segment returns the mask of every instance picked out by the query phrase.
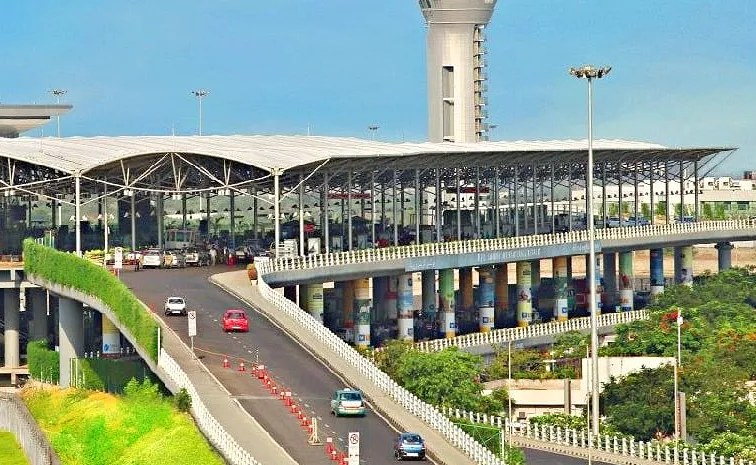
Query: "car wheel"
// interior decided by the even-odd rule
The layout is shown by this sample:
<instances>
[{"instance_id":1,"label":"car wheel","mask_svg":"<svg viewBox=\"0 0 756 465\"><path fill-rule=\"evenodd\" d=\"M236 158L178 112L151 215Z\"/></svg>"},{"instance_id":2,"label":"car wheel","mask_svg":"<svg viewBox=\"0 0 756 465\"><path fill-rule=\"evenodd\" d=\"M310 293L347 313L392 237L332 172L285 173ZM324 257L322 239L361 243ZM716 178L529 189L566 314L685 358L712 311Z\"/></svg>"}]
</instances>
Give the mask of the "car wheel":
<instances>
[{"instance_id":1,"label":"car wheel","mask_svg":"<svg viewBox=\"0 0 756 465\"><path fill-rule=\"evenodd\" d=\"M169 316L169 312L168 311L164 311L165 316Z\"/></svg>"},{"instance_id":2,"label":"car wheel","mask_svg":"<svg viewBox=\"0 0 756 465\"><path fill-rule=\"evenodd\" d=\"M399 452L400 451L395 451L395 454L394 454L396 461L402 461L402 458Z\"/></svg>"}]
</instances>

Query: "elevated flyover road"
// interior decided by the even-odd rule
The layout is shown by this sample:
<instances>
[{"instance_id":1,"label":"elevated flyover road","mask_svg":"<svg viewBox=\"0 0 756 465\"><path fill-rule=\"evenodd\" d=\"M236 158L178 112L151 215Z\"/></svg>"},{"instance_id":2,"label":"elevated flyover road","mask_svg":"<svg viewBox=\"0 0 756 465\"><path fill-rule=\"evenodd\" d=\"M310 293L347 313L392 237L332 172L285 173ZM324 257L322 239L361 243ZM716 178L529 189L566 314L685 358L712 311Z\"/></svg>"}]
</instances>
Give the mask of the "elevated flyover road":
<instances>
[{"instance_id":1,"label":"elevated flyover road","mask_svg":"<svg viewBox=\"0 0 756 465\"><path fill-rule=\"evenodd\" d=\"M372 465L393 463L392 446L396 431L372 409L362 418L335 418L330 415L330 398L335 390L344 388L346 383L311 356L309 352L256 311L207 281L214 269L183 269L179 270L146 270L123 273L122 278L138 297L162 317L163 303L168 296L183 296L186 300L188 309L197 311L197 335L194 340L196 354L210 371L249 414L300 464L334 464L326 456L324 446L309 446L307 434L296 418L283 403L264 388L259 380L252 376L246 367L244 372L239 371L239 362L244 360L248 368L259 356L259 362L265 365L278 384L291 390L296 402L320 421L319 439L324 443L326 436L332 436L338 448L346 452L346 439L349 432L358 431L361 436L360 461ZM224 333L221 328L221 316L229 308L244 308L250 317L250 333ZM162 319L189 345L187 318L181 315ZM230 368L223 368L224 357L229 359ZM226 270L219 267L215 271Z\"/></svg>"}]
</instances>

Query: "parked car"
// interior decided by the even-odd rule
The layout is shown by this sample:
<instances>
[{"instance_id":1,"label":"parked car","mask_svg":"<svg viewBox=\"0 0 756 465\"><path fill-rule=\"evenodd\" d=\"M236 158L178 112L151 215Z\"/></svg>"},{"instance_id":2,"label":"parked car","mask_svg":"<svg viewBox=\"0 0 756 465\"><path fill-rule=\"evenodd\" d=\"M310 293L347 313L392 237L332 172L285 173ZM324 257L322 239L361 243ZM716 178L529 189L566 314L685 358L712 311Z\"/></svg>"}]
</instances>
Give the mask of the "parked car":
<instances>
[{"instance_id":1,"label":"parked car","mask_svg":"<svg viewBox=\"0 0 756 465\"><path fill-rule=\"evenodd\" d=\"M408 459L426 460L426 447L425 442L421 436L417 433L407 432L403 432L396 438L394 445L394 456L397 461Z\"/></svg>"},{"instance_id":2,"label":"parked car","mask_svg":"<svg viewBox=\"0 0 756 465\"><path fill-rule=\"evenodd\" d=\"M178 250L166 250L164 254L164 267L169 268L185 268L186 264L184 255Z\"/></svg>"},{"instance_id":3,"label":"parked car","mask_svg":"<svg viewBox=\"0 0 756 465\"><path fill-rule=\"evenodd\" d=\"M141 264L142 268L162 268L164 263L164 259L163 255L159 250L155 249L151 249L142 254L142 262Z\"/></svg>"},{"instance_id":4,"label":"parked car","mask_svg":"<svg viewBox=\"0 0 756 465\"><path fill-rule=\"evenodd\" d=\"M192 248L184 250L184 259L187 266L208 266L210 263L210 257L207 251L197 248Z\"/></svg>"},{"instance_id":5,"label":"parked car","mask_svg":"<svg viewBox=\"0 0 756 465\"><path fill-rule=\"evenodd\" d=\"M252 256L247 247L245 246L240 246L236 248L234 253L236 258L236 263L244 263L250 261Z\"/></svg>"},{"instance_id":6,"label":"parked car","mask_svg":"<svg viewBox=\"0 0 756 465\"><path fill-rule=\"evenodd\" d=\"M178 314L179 315L187 315L186 303L184 299L185 298L173 296L166 299L164 306L164 313L166 316Z\"/></svg>"},{"instance_id":7,"label":"parked car","mask_svg":"<svg viewBox=\"0 0 756 465\"><path fill-rule=\"evenodd\" d=\"M330 409L332 414L336 416L351 415L364 416L366 411L361 392L348 388L335 391L330 402Z\"/></svg>"},{"instance_id":8,"label":"parked car","mask_svg":"<svg viewBox=\"0 0 756 465\"><path fill-rule=\"evenodd\" d=\"M224 314L222 320L222 327L224 332L232 332L234 331L249 332L249 320L245 311L240 309L228 309Z\"/></svg>"},{"instance_id":9,"label":"parked car","mask_svg":"<svg viewBox=\"0 0 756 465\"><path fill-rule=\"evenodd\" d=\"M609 217L606 222L606 226L609 228L613 228L620 227L620 218L618 217Z\"/></svg>"}]
</instances>

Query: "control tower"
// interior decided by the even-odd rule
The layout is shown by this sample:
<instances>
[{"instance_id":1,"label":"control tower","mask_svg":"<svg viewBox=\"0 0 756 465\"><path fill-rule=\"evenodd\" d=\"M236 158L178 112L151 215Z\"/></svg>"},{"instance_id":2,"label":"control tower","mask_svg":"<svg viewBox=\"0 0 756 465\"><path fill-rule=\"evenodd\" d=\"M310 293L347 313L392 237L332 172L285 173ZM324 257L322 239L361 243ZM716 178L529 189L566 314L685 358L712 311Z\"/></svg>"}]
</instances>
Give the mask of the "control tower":
<instances>
[{"instance_id":1,"label":"control tower","mask_svg":"<svg viewBox=\"0 0 756 465\"><path fill-rule=\"evenodd\" d=\"M427 50L429 138L431 142L475 142L487 139L488 126L486 122L487 115L486 53L484 29L491 17L497 0L418 0L428 28L427 37Z\"/></svg>"}]
</instances>

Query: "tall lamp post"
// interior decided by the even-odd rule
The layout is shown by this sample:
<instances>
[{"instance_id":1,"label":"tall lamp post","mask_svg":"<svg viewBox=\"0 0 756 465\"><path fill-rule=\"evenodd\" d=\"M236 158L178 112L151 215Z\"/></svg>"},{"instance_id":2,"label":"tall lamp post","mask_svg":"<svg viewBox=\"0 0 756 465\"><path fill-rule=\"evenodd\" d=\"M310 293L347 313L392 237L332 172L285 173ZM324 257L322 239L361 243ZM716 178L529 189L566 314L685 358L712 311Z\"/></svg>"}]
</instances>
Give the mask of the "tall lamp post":
<instances>
[{"instance_id":1,"label":"tall lamp post","mask_svg":"<svg viewBox=\"0 0 756 465\"><path fill-rule=\"evenodd\" d=\"M599 420L599 387L598 364L598 333L596 276L595 229L593 218L593 197L592 193L593 183L593 142L592 119L592 80L604 77L611 71L611 67L604 67L596 68L590 65L577 68L569 68L569 74L579 79L586 79L588 84L588 151L586 193L589 199L586 218L589 246L589 259L590 265L587 274L589 281L589 300L591 335L591 361L592 383L591 390L592 397L591 401L592 415L592 433L598 436L600 427Z\"/></svg>"},{"instance_id":2,"label":"tall lamp post","mask_svg":"<svg viewBox=\"0 0 756 465\"><path fill-rule=\"evenodd\" d=\"M674 463L678 464L678 447L681 434L681 421L682 417L681 412L682 409L680 401L678 375L679 366L681 365L681 327L683 323L683 318L681 313L682 309L678 307L676 320L677 326L677 355L674 366L674 422L675 430Z\"/></svg>"},{"instance_id":3,"label":"tall lamp post","mask_svg":"<svg viewBox=\"0 0 756 465\"><path fill-rule=\"evenodd\" d=\"M371 124L373 125L368 126L369 131L371 132L371 136L374 141L376 138L377 132L380 126L376 124Z\"/></svg>"},{"instance_id":4,"label":"tall lamp post","mask_svg":"<svg viewBox=\"0 0 756 465\"><path fill-rule=\"evenodd\" d=\"M198 135L202 136L202 102L203 98L210 94L210 90L201 89L197 90L190 91L194 96L198 98L199 104L199 126Z\"/></svg>"},{"instance_id":5,"label":"tall lamp post","mask_svg":"<svg viewBox=\"0 0 756 465\"><path fill-rule=\"evenodd\" d=\"M49 91L49 93L55 96L56 98L56 104L60 105L60 101L63 96L67 93L67 90L63 89L56 88ZM59 137L59 139L61 135L60 126L60 115L56 116L57 122L57 137Z\"/></svg>"}]
</instances>

